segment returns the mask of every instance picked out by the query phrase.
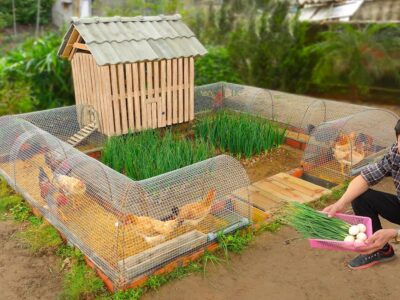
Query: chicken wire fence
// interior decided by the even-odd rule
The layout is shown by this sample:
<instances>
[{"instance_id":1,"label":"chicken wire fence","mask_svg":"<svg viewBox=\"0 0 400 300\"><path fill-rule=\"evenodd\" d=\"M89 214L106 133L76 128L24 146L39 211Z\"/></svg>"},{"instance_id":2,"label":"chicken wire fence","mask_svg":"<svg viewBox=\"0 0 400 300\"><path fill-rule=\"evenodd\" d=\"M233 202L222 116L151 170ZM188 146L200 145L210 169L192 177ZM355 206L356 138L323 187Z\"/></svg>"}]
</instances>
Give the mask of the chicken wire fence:
<instances>
[{"instance_id":1,"label":"chicken wire fence","mask_svg":"<svg viewBox=\"0 0 400 300\"><path fill-rule=\"evenodd\" d=\"M105 136L101 133L98 113L96 111L91 105L73 105L75 106L64 107L22 114L18 115L18 117L31 123L61 140L74 146L85 152L101 148L105 140Z\"/></svg>"},{"instance_id":2,"label":"chicken wire fence","mask_svg":"<svg viewBox=\"0 0 400 300\"><path fill-rule=\"evenodd\" d=\"M327 181L339 184L353 176L358 174L367 164L374 162L380 158L386 153L388 149L395 141L394 128L398 120L398 116L390 111L378 109L370 109L358 112L349 116L330 121L324 122L318 126L312 131L304 153L302 164L306 174L323 179Z\"/></svg>"},{"instance_id":3,"label":"chicken wire fence","mask_svg":"<svg viewBox=\"0 0 400 300\"><path fill-rule=\"evenodd\" d=\"M221 155L172 172L141 181L134 181L104 165L100 162L88 156L64 141L28 121L26 117L8 116L0 118L0 171L11 186L24 196L27 201L36 209L66 237L68 241L78 247L113 283L118 288L123 287L139 276L149 273L177 257L197 250L214 240L219 232L228 232L249 223L251 212L247 188L249 181L245 171L239 162L230 156ZM68 132L56 132L62 136L68 137Z\"/></svg>"},{"instance_id":4,"label":"chicken wire fence","mask_svg":"<svg viewBox=\"0 0 400 300\"><path fill-rule=\"evenodd\" d=\"M369 109L368 107L347 103L318 99L306 96L297 95L265 89L249 86L222 82L200 86L195 87L195 112L199 114L222 109L227 109L256 115L283 124L296 133L301 134L310 134L315 127L324 122L333 120L351 115L364 110Z\"/></svg>"}]
</instances>

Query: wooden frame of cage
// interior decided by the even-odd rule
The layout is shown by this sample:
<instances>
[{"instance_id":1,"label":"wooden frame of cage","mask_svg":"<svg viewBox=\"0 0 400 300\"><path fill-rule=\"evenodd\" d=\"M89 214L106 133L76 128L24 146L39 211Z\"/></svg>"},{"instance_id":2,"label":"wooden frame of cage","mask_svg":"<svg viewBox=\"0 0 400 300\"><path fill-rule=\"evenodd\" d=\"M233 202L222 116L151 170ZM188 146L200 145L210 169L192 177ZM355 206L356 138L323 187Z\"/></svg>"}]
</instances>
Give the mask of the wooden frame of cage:
<instances>
[{"instance_id":1,"label":"wooden frame of cage","mask_svg":"<svg viewBox=\"0 0 400 300\"><path fill-rule=\"evenodd\" d=\"M98 66L93 57L89 52L76 51L71 59L76 105L83 104L92 105L98 113L100 118L100 131L107 136L126 134L130 131L139 131L144 129L157 128L190 121L194 119L194 57L185 57L167 60L140 62L111 65Z\"/></svg>"}]
</instances>

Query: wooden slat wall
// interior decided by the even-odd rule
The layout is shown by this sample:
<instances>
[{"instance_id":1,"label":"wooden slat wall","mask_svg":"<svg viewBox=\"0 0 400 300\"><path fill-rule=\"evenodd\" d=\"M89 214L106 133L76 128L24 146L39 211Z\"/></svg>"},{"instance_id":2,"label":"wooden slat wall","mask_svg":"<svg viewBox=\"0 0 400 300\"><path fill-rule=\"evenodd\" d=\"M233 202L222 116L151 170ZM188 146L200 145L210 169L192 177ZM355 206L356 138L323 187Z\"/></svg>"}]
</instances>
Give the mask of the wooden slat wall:
<instances>
[{"instance_id":1,"label":"wooden slat wall","mask_svg":"<svg viewBox=\"0 0 400 300\"><path fill-rule=\"evenodd\" d=\"M77 104L89 104L94 106L100 117L100 123L102 132L107 135L119 135L150 128L158 128L189 121L194 119L194 57L166 60L113 65L98 66L90 54L77 52L72 59L72 67Z\"/></svg>"}]
</instances>

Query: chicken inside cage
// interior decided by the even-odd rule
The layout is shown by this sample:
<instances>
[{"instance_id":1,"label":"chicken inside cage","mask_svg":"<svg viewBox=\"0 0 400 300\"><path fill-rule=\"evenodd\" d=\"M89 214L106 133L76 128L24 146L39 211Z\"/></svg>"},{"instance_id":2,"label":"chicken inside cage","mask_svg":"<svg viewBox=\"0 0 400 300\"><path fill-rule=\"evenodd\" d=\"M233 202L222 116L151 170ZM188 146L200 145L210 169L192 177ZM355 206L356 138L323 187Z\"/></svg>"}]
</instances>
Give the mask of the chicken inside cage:
<instances>
[{"instance_id":1,"label":"chicken inside cage","mask_svg":"<svg viewBox=\"0 0 400 300\"><path fill-rule=\"evenodd\" d=\"M325 122L314 128L308 141L303 158L305 174L320 178L333 183L339 184L353 176L357 175L366 165L377 160L383 156L385 152L395 141L394 135L386 128L394 128L398 118L397 116L388 111L375 109L366 109L353 115L335 120Z\"/></svg>"},{"instance_id":2,"label":"chicken inside cage","mask_svg":"<svg viewBox=\"0 0 400 300\"><path fill-rule=\"evenodd\" d=\"M226 232L248 224L251 219L248 198L231 200L235 191L247 188L249 180L245 171L239 162L230 156L222 155L167 173L140 181L134 181L104 165L57 138L26 121L10 118L15 126L8 132L7 144L0 143L0 170L7 179L30 203L37 210L64 235L67 240L82 250L84 254L112 280L118 285L121 279L126 282L149 272L171 260L205 246L216 238L218 232Z\"/></svg>"}]
</instances>

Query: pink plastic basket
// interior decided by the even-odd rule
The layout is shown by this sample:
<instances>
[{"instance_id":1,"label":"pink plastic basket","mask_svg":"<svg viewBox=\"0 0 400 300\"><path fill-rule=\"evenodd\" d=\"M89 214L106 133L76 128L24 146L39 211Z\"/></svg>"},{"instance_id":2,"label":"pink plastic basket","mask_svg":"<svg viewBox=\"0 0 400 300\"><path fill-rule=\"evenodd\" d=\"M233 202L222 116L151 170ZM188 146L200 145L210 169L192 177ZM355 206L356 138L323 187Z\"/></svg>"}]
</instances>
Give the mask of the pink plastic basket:
<instances>
[{"instance_id":1,"label":"pink plastic basket","mask_svg":"<svg viewBox=\"0 0 400 300\"><path fill-rule=\"evenodd\" d=\"M313 239L309 239L310 246L313 248L332 250L341 251L348 251L357 252L362 249L363 245L358 243L356 248L353 242L348 242L331 240ZM348 223L352 225L363 224L366 226L366 234L368 238L373 234L372 229L372 220L368 217L357 216L355 215L341 214L337 213L335 216L336 218L341 219Z\"/></svg>"}]
</instances>

